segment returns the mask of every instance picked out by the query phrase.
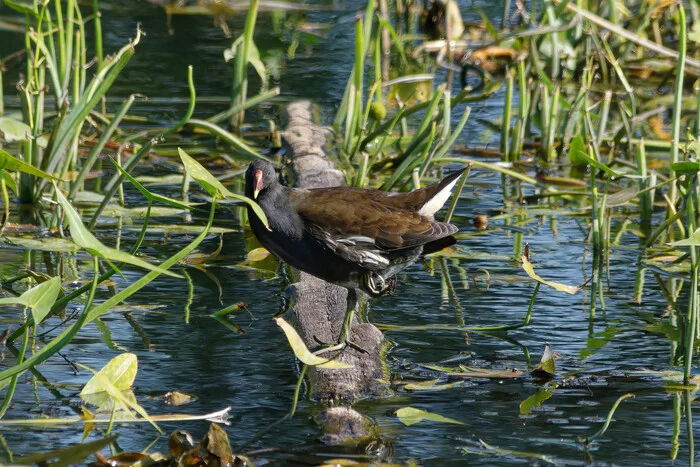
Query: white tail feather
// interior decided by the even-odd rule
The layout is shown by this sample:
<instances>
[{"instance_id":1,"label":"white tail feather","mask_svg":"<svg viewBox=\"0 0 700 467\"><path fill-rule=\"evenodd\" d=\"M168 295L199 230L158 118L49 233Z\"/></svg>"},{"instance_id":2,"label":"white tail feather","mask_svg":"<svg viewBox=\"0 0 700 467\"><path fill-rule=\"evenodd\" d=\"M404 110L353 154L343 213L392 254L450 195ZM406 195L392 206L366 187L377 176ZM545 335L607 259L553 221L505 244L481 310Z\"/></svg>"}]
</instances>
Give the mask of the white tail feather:
<instances>
[{"instance_id":1,"label":"white tail feather","mask_svg":"<svg viewBox=\"0 0 700 467\"><path fill-rule=\"evenodd\" d=\"M459 178L457 178L448 185L446 186L434 196L425 203L418 212L420 215L427 216L432 216L441 209L451 194L451 192L457 182Z\"/></svg>"}]
</instances>

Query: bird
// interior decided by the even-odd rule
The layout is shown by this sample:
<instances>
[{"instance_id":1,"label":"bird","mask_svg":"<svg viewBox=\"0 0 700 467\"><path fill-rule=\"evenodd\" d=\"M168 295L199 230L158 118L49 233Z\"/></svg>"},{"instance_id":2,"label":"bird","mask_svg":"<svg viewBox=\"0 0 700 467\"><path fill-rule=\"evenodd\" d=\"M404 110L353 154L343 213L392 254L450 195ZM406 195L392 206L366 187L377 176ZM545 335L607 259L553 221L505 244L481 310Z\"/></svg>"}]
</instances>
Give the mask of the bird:
<instances>
[{"instance_id":1,"label":"bird","mask_svg":"<svg viewBox=\"0 0 700 467\"><path fill-rule=\"evenodd\" d=\"M456 225L435 220L434 215L446 202L459 177L465 169L457 170L434 184L408 192L386 192L381 190L342 186L310 189L290 188L280 184L273 163L256 158L248 167L245 174L245 195L259 204L268 219L268 229L249 205L248 210L249 224L255 236L266 249L291 266L331 283L353 290L361 290L371 297L393 294L396 282L396 274L414 262L422 255L438 251L457 242L453 235L459 230Z\"/></svg>"}]
</instances>

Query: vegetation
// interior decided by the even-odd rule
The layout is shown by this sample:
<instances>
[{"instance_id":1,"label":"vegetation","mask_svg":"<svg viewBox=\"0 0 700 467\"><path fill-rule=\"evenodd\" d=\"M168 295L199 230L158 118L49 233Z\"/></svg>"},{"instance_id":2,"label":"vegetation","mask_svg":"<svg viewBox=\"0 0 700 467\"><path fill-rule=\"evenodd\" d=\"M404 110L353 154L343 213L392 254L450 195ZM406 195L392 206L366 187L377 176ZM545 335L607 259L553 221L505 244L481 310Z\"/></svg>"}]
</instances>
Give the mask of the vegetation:
<instances>
[{"instance_id":1,"label":"vegetation","mask_svg":"<svg viewBox=\"0 0 700 467\"><path fill-rule=\"evenodd\" d=\"M592 2L585 7L563 0L532 2L532 11L506 8L499 28L484 16L480 24L463 24L451 0L439 11L424 12L413 2L370 1L355 21L354 65L334 119L338 161L350 186L405 190L422 185L451 163L501 173L506 207L495 219L513 229L513 259L535 283L524 321L493 326L440 325L421 329L445 329L463 332L502 333L529 325L542 284L565 293L589 292L589 319L606 310L605 299L610 278L610 258L627 232L640 238L633 302L642 303L651 276L667 298L673 344L669 366L681 368L682 375L674 373L675 427L686 417L689 445L692 441L691 393L695 384L693 365L700 329L699 260L700 234L700 96L695 85L700 74L698 10L695 4ZM19 112L10 114L0 98L0 187L4 212L0 240L22 245L13 217L21 204L34 206L34 222L56 233L44 249L69 253L85 284L72 290L63 287L61 271L25 270L0 279L2 311L21 323L4 337L15 361L0 371L0 386L4 391L0 419L5 415L18 388L19 377L61 351L81 330L164 274L182 278L187 272L171 268L195 263L192 252L212 233L216 208L227 199L259 207L240 193L240 178L231 190L179 146L198 154L196 133L216 138L239 158L232 163L234 173L251 157L267 158L258 140L246 133L246 111L279 95L280 88L269 88L270 64L263 61L254 34L259 12L271 6L263 0L251 0L243 29L224 55L233 63L229 108L204 120L192 118L197 103L195 70L188 68L189 105L181 120L137 135L122 128L137 97L133 94L112 111L106 103L110 90L139 49L143 33L137 29L132 40L105 55L99 1L89 8L75 0L27 3L4 0L23 29L25 50L0 62L0 85L14 79L1 71L7 60L22 60L24 80L18 80ZM523 245L524 226L554 212L581 216L582 237L593 256L589 281L577 287L546 280L535 272L536 252ZM136 375L134 355L127 355L110 363L81 391L84 401L108 413L108 417L85 415L81 421L107 424L104 439L79 452L51 453L51 460L68 455L74 462L113 442L110 434L114 422L126 418L157 422L140 407L130 389ZM141 258L144 241L153 229L151 218L164 205L179 213L209 212L190 243L159 263ZM145 198L139 236L128 249L103 243L92 231L110 208L126 209L123 192L131 186ZM178 145L177 163L181 200L153 192L132 173L162 142ZM498 136L498 151L458 146L472 113L467 104L496 98L504 100L503 119L488 124ZM519 377L515 373L437 366L429 368L438 378L406 390L449 389L442 379ZM289 323L277 318L297 358L305 364L338 369L340 364L310 353ZM431 264L441 270L446 297L456 295L448 270L469 255L463 247L432 255ZM396 414L406 426L424 420L460 424L454 419L408 407ZM559 391L555 380L520 405L524 415ZM165 7L169 15L203 12L224 17L230 12L173 3ZM539 366L527 364L534 377L556 378L551 348ZM544 458L483 443L464 452ZM115 274L122 277L123 287L103 300L96 300L97 288ZM49 322L66 325L62 332L45 343L38 338L40 324ZM301 25L300 6L274 12L294 27ZM625 394L615 403L601 431L581 440L585 447L604 434ZM297 384L293 407L283 420L293 417L306 366ZM112 176L108 182L89 181L92 172ZM137 279L124 273L134 265L143 274ZM129 368L127 379L113 368L121 363ZM488 289L489 272L479 270L473 280L483 276ZM296 35L289 45L290 57L300 41ZM74 316L65 316L68 304L79 310ZM189 201L190 195L209 204L205 207ZM386 325L384 331L417 329ZM279 133L270 128L269 140L279 141ZM262 83L257 95L251 91L253 81ZM474 238L481 232L462 233L461 239ZM96 402L89 394L107 392ZM190 180L198 181L199 189L190 190ZM176 454L193 453L182 446ZM672 433L677 444L681 428Z\"/></svg>"}]
</instances>

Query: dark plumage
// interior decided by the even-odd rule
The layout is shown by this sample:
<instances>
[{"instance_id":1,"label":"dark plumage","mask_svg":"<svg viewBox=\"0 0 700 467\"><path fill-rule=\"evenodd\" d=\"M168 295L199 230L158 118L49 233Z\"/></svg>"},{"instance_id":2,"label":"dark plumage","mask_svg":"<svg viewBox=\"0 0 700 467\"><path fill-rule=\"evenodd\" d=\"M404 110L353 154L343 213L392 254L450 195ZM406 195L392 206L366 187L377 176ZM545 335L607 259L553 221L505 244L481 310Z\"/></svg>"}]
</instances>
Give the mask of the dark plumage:
<instances>
[{"instance_id":1,"label":"dark plumage","mask_svg":"<svg viewBox=\"0 0 700 467\"><path fill-rule=\"evenodd\" d=\"M270 229L266 228L252 210L248 208L251 229L264 247L292 266L329 282L350 288L360 288L373 297L391 292L395 274L416 260L420 254L437 251L456 242L452 235L459 230L455 225L435 221L433 215L446 201L462 170L453 173L442 180L425 188L405 193L388 193L380 190L345 187L320 188L312 190L289 188L280 184L272 164L257 159L250 164L246 172L245 195L258 202L268 218Z\"/></svg>"}]
</instances>

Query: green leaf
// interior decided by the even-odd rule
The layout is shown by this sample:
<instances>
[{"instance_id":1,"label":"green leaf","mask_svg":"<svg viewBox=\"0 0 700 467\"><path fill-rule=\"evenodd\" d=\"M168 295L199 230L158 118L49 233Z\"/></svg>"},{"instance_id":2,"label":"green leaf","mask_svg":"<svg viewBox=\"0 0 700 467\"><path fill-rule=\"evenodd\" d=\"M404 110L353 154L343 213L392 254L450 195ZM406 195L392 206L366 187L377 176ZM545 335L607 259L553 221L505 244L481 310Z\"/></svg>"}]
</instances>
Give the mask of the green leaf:
<instances>
[{"instance_id":1,"label":"green leaf","mask_svg":"<svg viewBox=\"0 0 700 467\"><path fill-rule=\"evenodd\" d=\"M569 159L573 165L585 165L588 163L585 158L586 154L586 146L583 142L583 137L580 135L575 135L571 140L571 144L569 144Z\"/></svg>"},{"instance_id":2,"label":"green leaf","mask_svg":"<svg viewBox=\"0 0 700 467\"><path fill-rule=\"evenodd\" d=\"M14 297L0 298L0 304L17 304L31 308L34 323L39 324L46 316L50 312L51 308L55 302L61 289L60 277L52 277L52 278L26 291L18 297Z\"/></svg>"},{"instance_id":3,"label":"green leaf","mask_svg":"<svg viewBox=\"0 0 700 467\"><path fill-rule=\"evenodd\" d=\"M460 364L459 368L453 368L436 365L424 364L423 367L436 371L443 372L451 376L474 378L481 378L508 379L521 377L523 373L515 368L498 369L478 368L462 366Z\"/></svg>"},{"instance_id":4,"label":"green leaf","mask_svg":"<svg viewBox=\"0 0 700 467\"><path fill-rule=\"evenodd\" d=\"M28 4L20 2L13 0L4 0L4 4L14 10L18 12L23 14L27 14L34 17L34 18L38 18L38 12Z\"/></svg>"},{"instance_id":5,"label":"green leaf","mask_svg":"<svg viewBox=\"0 0 700 467\"><path fill-rule=\"evenodd\" d=\"M14 157L0 148L0 169L11 170L17 170L42 178L44 178L55 181L65 181L61 179L48 174Z\"/></svg>"},{"instance_id":6,"label":"green leaf","mask_svg":"<svg viewBox=\"0 0 700 467\"><path fill-rule=\"evenodd\" d=\"M183 150L180 148L177 148L185 169L188 174L204 188L211 197L223 198L232 193L217 179L200 164Z\"/></svg>"},{"instance_id":7,"label":"green leaf","mask_svg":"<svg viewBox=\"0 0 700 467\"><path fill-rule=\"evenodd\" d=\"M0 183L3 179L5 183L10 189L12 191L17 194L17 185L15 180L10 173L2 169L0 169L0 179L1 177Z\"/></svg>"},{"instance_id":8,"label":"green leaf","mask_svg":"<svg viewBox=\"0 0 700 467\"><path fill-rule=\"evenodd\" d=\"M545 285L548 285L556 290L565 292L571 294L575 294L582 288L578 287L570 286L546 280L542 278L536 274L532 265L529 261L525 255L521 257L522 266L523 270L533 279Z\"/></svg>"},{"instance_id":9,"label":"green leaf","mask_svg":"<svg viewBox=\"0 0 700 467\"><path fill-rule=\"evenodd\" d=\"M691 234L689 238L674 242L668 243L668 245L675 246L700 246L700 227L695 232Z\"/></svg>"},{"instance_id":10,"label":"green leaf","mask_svg":"<svg viewBox=\"0 0 700 467\"><path fill-rule=\"evenodd\" d=\"M618 178L623 176L616 172L602 163L590 157L584 151L578 153L578 156L585 161L584 163L588 164L603 171L608 175L612 177Z\"/></svg>"},{"instance_id":11,"label":"green leaf","mask_svg":"<svg viewBox=\"0 0 700 467\"><path fill-rule=\"evenodd\" d=\"M552 388L543 389L538 391L534 394L525 399L520 405L520 414L525 415L530 414L533 408L541 406L543 403L554 395L554 390L556 387L555 383Z\"/></svg>"},{"instance_id":12,"label":"green leaf","mask_svg":"<svg viewBox=\"0 0 700 467\"><path fill-rule=\"evenodd\" d=\"M248 61L254 68L262 81L261 88L266 90L268 78L267 71L265 65L261 59L259 51L257 47L253 41L251 41L250 46L248 53Z\"/></svg>"},{"instance_id":13,"label":"green leaf","mask_svg":"<svg viewBox=\"0 0 700 467\"><path fill-rule=\"evenodd\" d=\"M269 229L269 224L266 216L261 207L254 201L245 196L234 194L229 190L200 164L192 158L182 149L178 148L179 154L188 174L202 186L208 193L211 197L222 197L238 199L248 204L259 218L264 225Z\"/></svg>"},{"instance_id":14,"label":"green leaf","mask_svg":"<svg viewBox=\"0 0 700 467\"><path fill-rule=\"evenodd\" d=\"M28 250L50 251L69 252L74 252L80 248L73 242L67 239L56 237L48 237L40 239L36 238L15 237L9 236L6 233L0 240L0 242L21 247Z\"/></svg>"},{"instance_id":15,"label":"green leaf","mask_svg":"<svg viewBox=\"0 0 700 467\"><path fill-rule=\"evenodd\" d=\"M427 380L429 381L414 382L404 385L404 389L412 391L435 391L444 390L463 385L464 381L456 381L451 383L439 384L440 379Z\"/></svg>"},{"instance_id":16,"label":"green leaf","mask_svg":"<svg viewBox=\"0 0 700 467\"><path fill-rule=\"evenodd\" d=\"M684 161L682 162L678 162L671 164L672 170L679 174L693 175L697 174L700 170L700 162L688 161Z\"/></svg>"},{"instance_id":17,"label":"green leaf","mask_svg":"<svg viewBox=\"0 0 700 467\"><path fill-rule=\"evenodd\" d=\"M31 309L35 325L41 323L51 310L61 290L61 284L60 277L52 277L52 278L21 294L27 300L27 304Z\"/></svg>"},{"instance_id":18,"label":"green leaf","mask_svg":"<svg viewBox=\"0 0 700 467\"><path fill-rule=\"evenodd\" d=\"M92 234L83 224L79 214L75 210L58 188L55 189L58 202L59 202L63 208L66 217L70 226L70 231L73 241L81 247L85 249L93 255L114 261L127 263L174 277L181 278L182 276L144 261L129 254L104 245L96 238Z\"/></svg>"},{"instance_id":19,"label":"green leaf","mask_svg":"<svg viewBox=\"0 0 700 467\"><path fill-rule=\"evenodd\" d=\"M129 182L151 202L161 202L181 209L190 210L193 203L185 203L157 194L152 193L147 189L138 181L127 172L110 156L109 156L112 163L123 176L129 180Z\"/></svg>"},{"instance_id":20,"label":"green leaf","mask_svg":"<svg viewBox=\"0 0 700 467\"><path fill-rule=\"evenodd\" d=\"M101 379L102 377L109 381L111 385L120 390L130 389L135 379L138 369L138 363L136 355L131 353L125 353L115 357L109 362L89 380L80 393L81 397L87 395L106 391L104 383Z\"/></svg>"},{"instance_id":21,"label":"green leaf","mask_svg":"<svg viewBox=\"0 0 700 467\"><path fill-rule=\"evenodd\" d=\"M462 422L436 414L411 407L404 407L397 410L396 414L404 425L409 426L425 420L441 423L446 423L464 425Z\"/></svg>"},{"instance_id":22,"label":"green leaf","mask_svg":"<svg viewBox=\"0 0 700 467\"><path fill-rule=\"evenodd\" d=\"M29 139L32 133L31 127L21 121L7 117L0 117L0 133L4 138L6 142L24 141Z\"/></svg>"},{"instance_id":23,"label":"green leaf","mask_svg":"<svg viewBox=\"0 0 700 467\"><path fill-rule=\"evenodd\" d=\"M302 362L308 365L328 369L342 369L353 368L353 365L342 363L335 360L330 360L316 356L310 352L294 328L281 317L274 318L277 325L281 327L284 332L291 347L296 357Z\"/></svg>"},{"instance_id":24,"label":"green leaf","mask_svg":"<svg viewBox=\"0 0 700 467\"><path fill-rule=\"evenodd\" d=\"M555 374L555 362L553 352L552 352L550 343L546 342L545 345L545 349L541 358L540 364L532 371L532 374L536 376L546 376L550 377Z\"/></svg>"},{"instance_id":25,"label":"green leaf","mask_svg":"<svg viewBox=\"0 0 700 467\"><path fill-rule=\"evenodd\" d=\"M121 48L109 61L105 61L105 66L98 72L87 86L85 91L78 101L74 103L70 111L55 130L55 136L48 156L49 160L49 170L52 166L57 167L75 134L79 132L87 116L107 92L135 52L135 46L139 43L141 31L137 29L136 38Z\"/></svg>"},{"instance_id":26,"label":"green leaf","mask_svg":"<svg viewBox=\"0 0 700 467\"><path fill-rule=\"evenodd\" d=\"M136 355L129 353L125 353L115 357L98 372L94 372L93 376L81 391L80 396L88 403L98 406L100 410L120 410L129 415L134 411L150 422L156 429L160 430L145 411L137 402L131 388L137 372L138 364Z\"/></svg>"}]
</instances>

